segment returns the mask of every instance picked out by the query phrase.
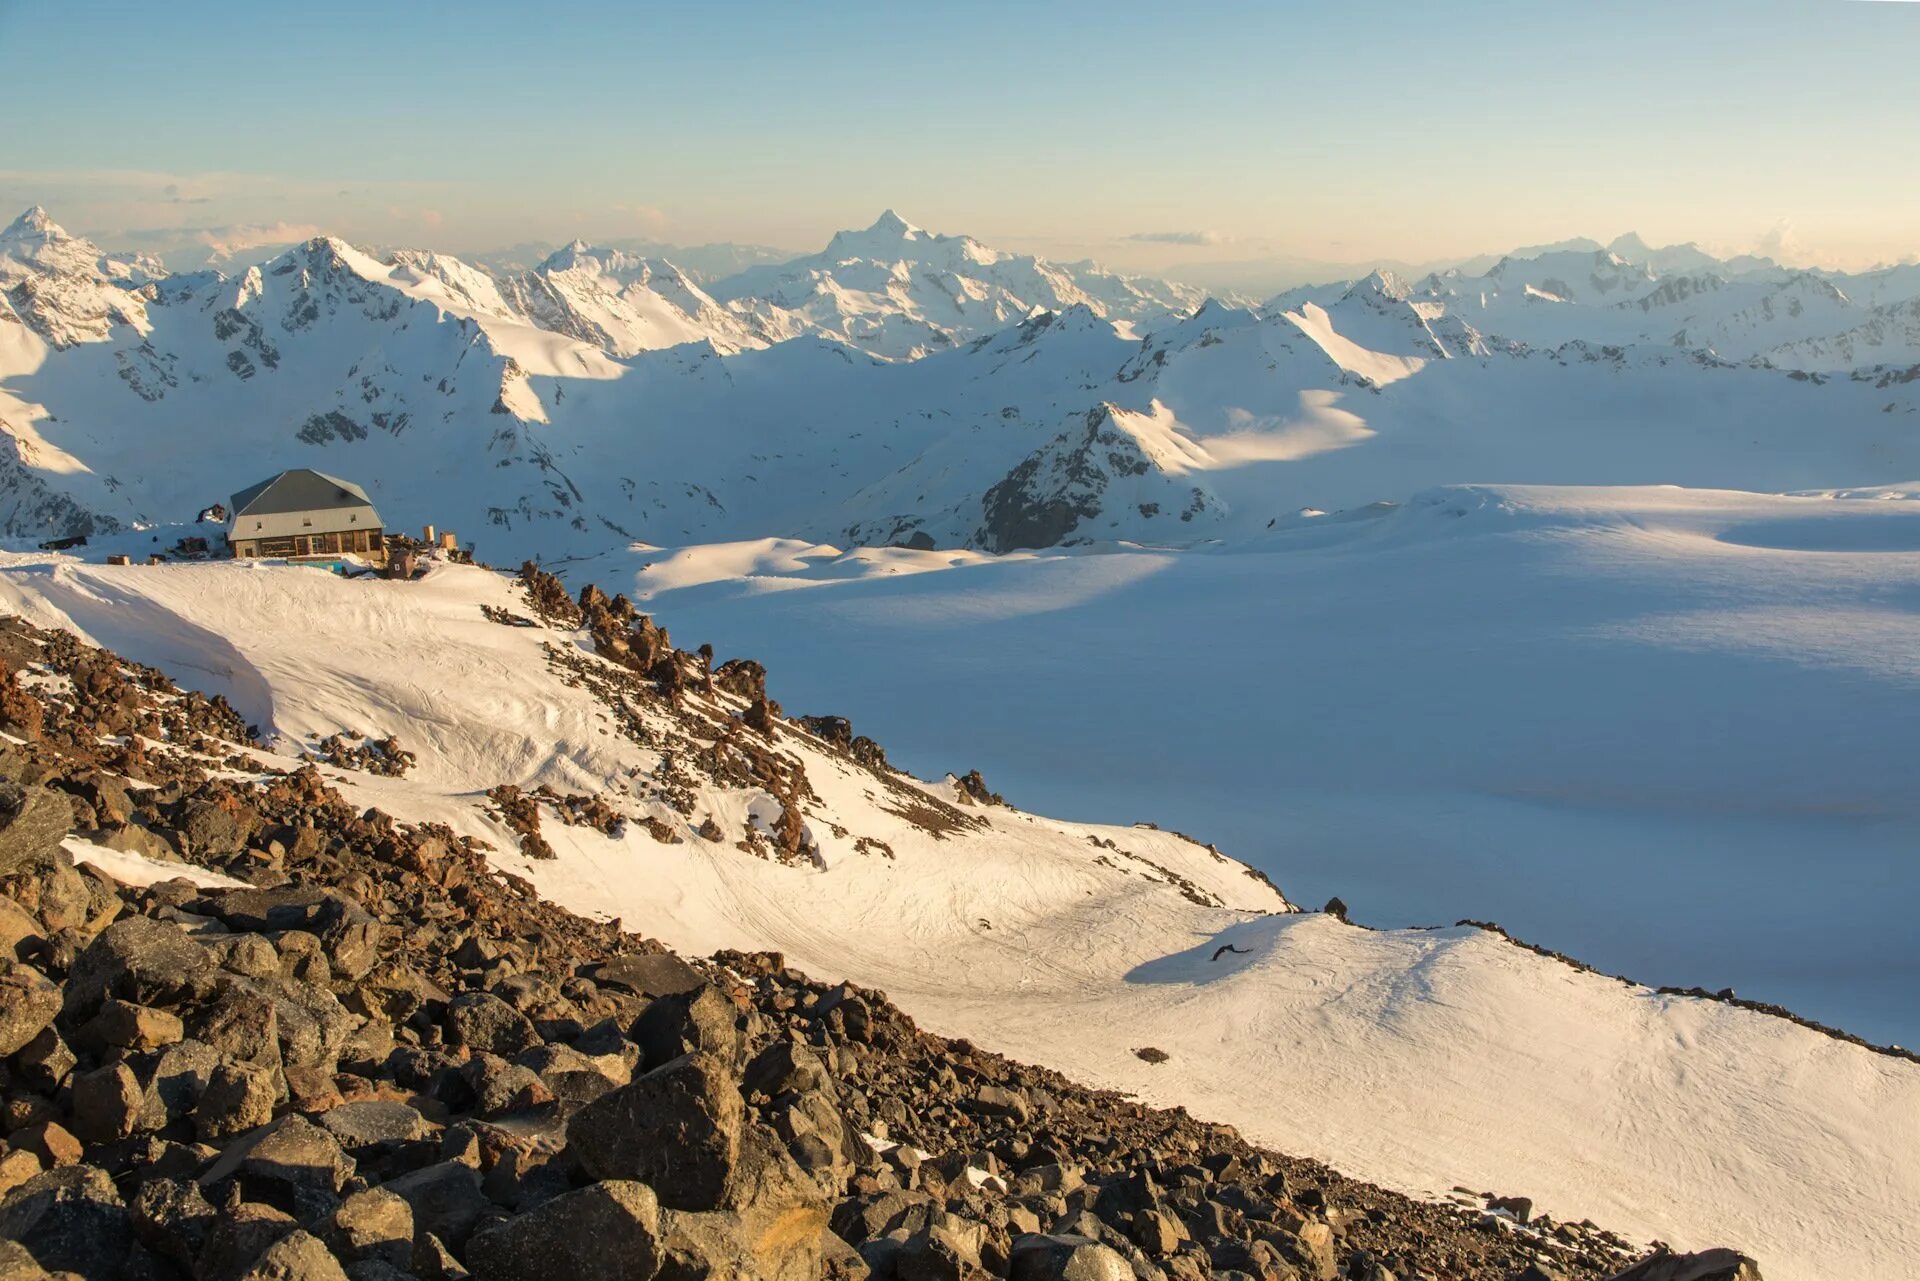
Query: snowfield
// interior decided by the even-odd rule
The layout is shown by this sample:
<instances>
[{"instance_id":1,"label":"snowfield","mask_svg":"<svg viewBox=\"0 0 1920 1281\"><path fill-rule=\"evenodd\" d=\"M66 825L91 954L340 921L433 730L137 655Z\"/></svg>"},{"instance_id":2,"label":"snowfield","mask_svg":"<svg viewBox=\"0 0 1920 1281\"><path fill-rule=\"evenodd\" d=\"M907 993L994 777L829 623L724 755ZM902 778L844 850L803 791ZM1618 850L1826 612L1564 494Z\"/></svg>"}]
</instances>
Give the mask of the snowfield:
<instances>
[{"instance_id":1,"label":"snowfield","mask_svg":"<svg viewBox=\"0 0 1920 1281\"><path fill-rule=\"evenodd\" d=\"M1251 1136L1409 1191L1439 1194L1452 1184L1531 1195L1543 1210L1689 1246L1731 1242L1761 1258L1770 1278L1904 1277L1920 1254L1920 1065L1838 1041L1780 1019L1580 972L1473 928L1374 931L1298 911L1238 864L1170 832L1059 821L997 806L961 805L953 784L889 782L788 728L775 745L801 760L818 797L805 807L816 858L792 867L739 851L732 838L768 817L768 795L700 782L695 810L716 817L724 837L703 841L674 810L653 808L683 839L663 845L633 823L620 838L547 823L558 858L531 864L483 809L483 790L503 782L602 793L641 817L638 783L662 762L611 727L606 706L550 668L542 645L579 646L574 634L488 622L480 607L526 608L502 577L444 565L416 584L341 579L314 569L217 563L112 568L45 553L10 555L0 567L0 603L41 623L65 626L231 700L290 754L339 729L396 734L421 762L405 779L337 774L354 798L404 818L442 820L495 843L499 861L573 909L603 913L684 949L778 948L808 970L879 986L934 1029L1239 1126ZM818 693L771 643L791 620L763 612L756 636L739 623L780 604L809 610L811 659L823 662L869 591L904 590L919 608L887 607L889 653L911 653L912 679L945 698L944 753L989 751L993 719L1018 719L1040 752L1072 689L1019 706L1075 662L1090 674L1247 701L1259 685L1234 674L1245 654L1206 654L1202 628L1143 668L1134 647L1167 641L1182 586L1266 609L1310 607L1286 576L1342 561L1355 602L1432 577L1435 555L1470 547L1551 628L1523 625L1507 653L1523 656L1512 692L1458 677L1484 723L1542 695L1545 666L1609 652L1683 654L1757 629L1724 616L1728 600L1755 593L1767 557L1825 556L1832 569L1765 600L1796 594L1816 612L1848 592L1849 558L1911 552L1781 551L1797 541L1906 546L1905 500L1467 490L1375 516L1314 518L1241 555L1061 554L1012 559L873 552L854 562L796 545L662 557L681 600L660 617L688 645L713 621L735 621L720 650L773 659L772 691L803 712ZM1637 561L1722 559L1721 593L1686 624L1634 642L1597 616L1558 616L1544 568L1514 585L1516 565L1585 547L1587 591L1606 601L1648 590L1619 575ZM1906 640L1897 614L1912 592L1882 574L1851 588L1886 626L1859 651L1828 652L1748 725L1721 727L1740 752L1786 698L1807 714L1838 686L1800 683L1824 673L1878 673L1836 717L1872 700L1884 720ZM1089 767L1114 770L1128 742L1166 766L1194 748L1136 732L1173 723L1117 684L1104 692L1112 707L1070 731L1114 745ZM1303 712L1275 724L1255 705L1239 723L1271 726L1238 746L1341 758L1368 738L1364 707L1347 705L1351 742L1321 742L1331 723ZM1336 641L1349 663L1318 662L1284 629L1270 638L1275 658L1331 682L1380 680L1385 660L1361 642L1381 622L1361 611ZM1376 694L1418 732L1383 755L1390 787L1435 735L1398 687ZM1533 754L1545 779L1554 764L1550 706L1510 726L1510 762ZM1458 785L1490 766L1491 731L1456 721ZM1423 630L1438 663L1467 651L1464 613ZM1589 804L1634 778L1624 751L1599 754ZM1019 666L1024 626L1051 615L1054 661ZM972 666L952 662L985 618L1006 638ZM1155 818L1161 792L1134 775L1122 818ZM1802 665L1773 663L1731 676L1748 696ZM1271 839L1261 852L1282 877L1311 851ZM852 645L836 662L850 699L871 652ZM1890 763L1855 796L1893 805ZM1104 646L1078 644L1075 629L1103 615ZM931 821L915 798L944 801L961 819ZM1159 592L1164 622L1140 607L1139 592ZM1673 761L1688 745L1632 742ZM1820 528L1825 521L1887 522L1878 530ZM1155 1067L1132 1053L1148 1045L1172 1056ZM1853 758L1799 786L1815 793Z\"/></svg>"},{"instance_id":2,"label":"snowfield","mask_svg":"<svg viewBox=\"0 0 1920 1281\"><path fill-rule=\"evenodd\" d=\"M579 581L619 582L688 634L767 660L793 709L845 715L920 773L977 767L1016 803L1072 817L1151 818L1218 842L1315 907L1337 893L1367 923L1401 925L1485 919L1607 970L1657 984L1734 989L1879 1040L1920 1045L1920 960L1909 905L1920 900L1919 809L1909 766L1920 748L1920 486L1790 497L1661 488L1556 489L1476 486L1433 490L1406 502L1289 519L1261 539L1199 552L1120 546L1008 557L759 544L624 554L576 567Z\"/></svg>"}]
</instances>

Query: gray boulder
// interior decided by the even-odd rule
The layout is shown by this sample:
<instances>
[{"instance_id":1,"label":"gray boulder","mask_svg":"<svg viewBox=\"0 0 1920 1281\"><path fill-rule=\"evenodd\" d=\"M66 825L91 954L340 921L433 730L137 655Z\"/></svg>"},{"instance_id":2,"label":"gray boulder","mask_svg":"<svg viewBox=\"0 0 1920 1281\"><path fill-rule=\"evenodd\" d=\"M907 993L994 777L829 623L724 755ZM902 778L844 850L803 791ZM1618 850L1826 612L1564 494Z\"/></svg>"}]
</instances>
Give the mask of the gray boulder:
<instances>
[{"instance_id":1,"label":"gray boulder","mask_svg":"<svg viewBox=\"0 0 1920 1281\"><path fill-rule=\"evenodd\" d=\"M55 859L65 837L72 829L73 815L71 802L65 795L43 787L24 787L13 781L0 781L0 875L8 875Z\"/></svg>"},{"instance_id":2,"label":"gray boulder","mask_svg":"<svg viewBox=\"0 0 1920 1281\"><path fill-rule=\"evenodd\" d=\"M0 1202L0 1239L16 1242L43 1268L50 1272L71 1272L92 1279L119 1277L135 1245L130 1217L112 1181L104 1171L89 1165L70 1165L49 1170L28 1180Z\"/></svg>"},{"instance_id":3,"label":"gray boulder","mask_svg":"<svg viewBox=\"0 0 1920 1281\"><path fill-rule=\"evenodd\" d=\"M493 1205L483 1192L480 1172L471 1166L453 1161L444 1161L390 1180L381 1186L406 1200L412 1211L417 1245L430 1235L455 1251L463 1250L480 1221L493 1212Z\"/></svg>"},{"instance_id":4,"label":"gray boulder","mask_svg":"<svg viewBox=\"0 0 1920 1281\"><path fill-rule=\"evenodd\" d=\"M356 1156L391 1148L412 1140L429 1137L436 1127L411 1105L397 1100L374 1099L349 1102L334 1107L319 1115L318 1123L338 1140L343 1149Z\"/></svg>"},{"instance_id":5,"label":"gray boulder","mask_svg":"<svg viewBox=\"0 0 1920 1281\"><path fill-rule=\"evenodd\" d=\"M1615 1275L1609 1281L1762 1281L1759 1266L1754 1260L1732 1249L1717 1248L1690 1254L1659 1253Z\"/></svg>"},{"instance_id":6,"label":"gray boulder","mask_svg":"<svg viewBox=\"0 0 1920 1281\"><path fill-rule=\"evenodd\" d=\"M31 966L0 956L0 1057L10 1056L23 1049L52 1024L62 1007L61 990Z\"/></svg>"},{"instance_id":7,"label":"gray boulder","mask_svg":"<svg viewBox=\"0 0 1920 1281\"><path fill-rule=\"evenodd\" d=\"M563 1277L581 1281L651 1281L661 1264L660 1209L653 1191L642 1182L609 1179L557 1197L524 1214L477 1232L467 1247L466 1262L477 1281L539 1281Z\"/></svg>"},{"instance_id":8,"label":"gray boulder","mask_svg":"<svg viewBox=\"0 0 1920 1281\"><path fill-rule=\"evenodd\" d=\"M1067 1234L1049 1235L1033 1234L1019 1237L1013 1242L1008 1273L1009 1281L1133 1281L1133 1270L1124 1257L1111 1248L1085 1237Z\"/></svg>"},{"instance_id":9,"label":"gray boulder","mask_svg":"<svg viewBox=\"0 0 1920 1281\"><path fill-rule=\"evenodd\" d=\"M698 1052L716 1056L737 1073L745 1060L745 1038L737 1027L738 1013L731 1001L708 983L692 991L654 1000L634 1023L631 1038L640 1046L647 1068L657 1068L687 1054Z\"/></svg>"},{"instance_id":10,"label":"gray boulder","mask_svg":"<svg viewBox=\"0 0 1920 1281\"><path fill-rule=\"evenodd\" d=\"M163 1006L210 995L217 970L213 957L179 927L144 916L132 916L110 924L75 959L65 990L65 1017L75 1025L93 1016L110 997L141 1004Z\"/></svg>"},{"instance_id":11,"label":"gray boulder","mask_svg":"<svg viewBox=\"0 0 1920 1281\"><path fill-rule=\"evenodd\" d=\"M449 1031L455 1044L508 1059L542 1044L542 1039L530 1020L498 997L486 992L468 992L455 997L449 1004L447 1018Z\"/></svg>"},{"instance_id":12,"label":"gray boulder","mask_svg":"<svg viewBox=\"0 0 1920 1281\"><path fill-rule=\"evenodd\" d=\"M645 1182L661 1192L661 1204L673 1209L704 1210L721 1206L739 1158L746 1109L727 1063L709 1054L696 1053L677 1058L593 1101L576 1113L568 1125L568 1144L583 1170L596 1179L630 1179Z\"/></svg>"},{"instance_id":13,"label":"gray boulder","mask_svg":"<svg viewBox=\"0 0 1920 1281\"><path fill-rule=\"evenodd\" d=\"M654 998L679 995L694 991L706 982L698 971L680 957L670 954L634 953L610 959L590 972L595 983L625 990L638 995Z\"/></svg>"}]
</instances>

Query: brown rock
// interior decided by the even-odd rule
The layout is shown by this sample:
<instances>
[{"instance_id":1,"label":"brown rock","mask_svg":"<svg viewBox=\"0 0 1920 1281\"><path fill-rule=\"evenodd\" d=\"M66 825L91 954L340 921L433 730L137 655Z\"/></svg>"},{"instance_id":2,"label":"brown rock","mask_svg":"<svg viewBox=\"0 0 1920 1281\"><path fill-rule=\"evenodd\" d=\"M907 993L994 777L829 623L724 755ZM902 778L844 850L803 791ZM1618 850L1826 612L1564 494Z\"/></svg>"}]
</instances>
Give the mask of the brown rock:
<instances>
[{"instance_id":1,"label":"brown rock","mask_svg":"<svg viewBox=\"0 0 1920 1281\"><path fill-rule=\"evenodd\" d=\"M193 1112L196 1130L202 1142L217 1142L262 1126L272 1119L277 1092L273 1076L267 1069L247 1063L221 1063L212 1073Z\"/></svg>"},{"instance_id":2,"label":"brown rock","mask_svg":"<svg viewBox=\"0 0 1920 1281\"><path fill-rule=\"evenodd\" d=\"M242 1275L241 1281L347 1281L346 1273L320 1240L305 1231L295 1230L268 1247Z\"/></svg>"},{"instance_id":3,"label":"brown rock","mask_svg":"<svg viewBox=\"0 0 1920 1281\"><path fill-rule=\"evenodd\" d=\"M133 1134L144 1104L144 1090L131 1067L121 1062L75 1076L72 1085L72 1112L74 1129L82 1138L94 1142L110 1142Z\"/></svg>"}]
</instances>

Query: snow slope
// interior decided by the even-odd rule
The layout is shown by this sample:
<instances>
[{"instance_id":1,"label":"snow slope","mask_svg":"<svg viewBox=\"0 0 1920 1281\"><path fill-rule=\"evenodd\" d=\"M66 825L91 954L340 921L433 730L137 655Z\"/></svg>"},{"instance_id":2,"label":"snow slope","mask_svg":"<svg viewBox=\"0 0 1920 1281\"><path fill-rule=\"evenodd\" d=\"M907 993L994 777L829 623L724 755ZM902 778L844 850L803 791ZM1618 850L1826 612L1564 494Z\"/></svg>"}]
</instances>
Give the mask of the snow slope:
<instances>
[{"instance_id":1,"label":"snow slope","mask_svg":"<svg viewBox=\"0 0 1920 1281\"><path fill-rule=\"evenodd\" d=\"M877 985L935 1028L1240 1126L1253 1137L1326 1158L1355 1174L1430 1193L1456 1182L1530 1194L1543 1209L1689 1245L1731 1242L1761 1257L1772 1279L1905 1276L1919 1252L1920 1068L1764 1015L1587 975L1473 929L1371 931L1300 913L1237 865L1171 833L1061 822L999 807L959 806L952 786L890 783L786 728L775 746L802 762L818 796L805 809L817 856L792 867L734 849L733 838L766 815L766 794L702 781L692 808L721 822L723 840L702 841L677 811L654 808L683 838L663 845L632 824L619 839L547 823L558 859L529 864L481 807L480 791L502 781L603 793L637 815L658 754L611 730L607 707L547 665L542 644L574 645L570 635L487 622L479 606L526 608L499 577L441 565L419 584L345 580L309 569L225 563L113 569L45 555L13 555L0 570L0 601L40 622L64 625L230 698L292 750L338 728L395 733L422 761L406 779L352 776L350 793L406 819L438 818L496 843L500 861L574 908L608 914L684 948L777 947L809 969ZM928 553L871 553L864 578L824 571L760 599L804 599L825 631L842 608L831 584L919 583L922 633L1088 607L1127 586L1177 581L1184 571L1125 555L955 557L957 569L935 569ZM1901 500L1801 499L1820 514L1803 526L1794 501L1669 495L1669 506L1720 515L1673 519L1735 563L1805 542L1855 548L1905 539ZM1466 544L1500 537L1474 528L1477 507L1552 539L1607 528L1608 496L1471 493L1299 539L1359 564L1368 545ZM818 550L770 545L674 560L689 605L702 560L721 577L818 564ZM1082 568L1079 602L1039 584L1021 595L997 582L942 600L956 583L1063 564ZM915 655L915 679L1006 710L935 649ZM951 712L948 752L982 751L985 715ZM950 804L959 821L915 821L913 796ZM1246 568L1278 554L1156 558ZM1239 683L1216 655L1192 688ZM1015 699L1030 689L1005 645L1000 655ZM774 668L774 692L796 700L791 670ZM1135 784L1127 808L1154 808L1153 791ZM1153 1067L1131 1053L1147 1044L1172 1055ZM1179 680L1176 649L1157 666L1163 680ZM1913 651L1889 633L1886 662ZM908 578L886 573L896 558L922 571ZM894 609L896 628L915 628L912 610Z\"/></svg>"},{"instance_id":2,"label":"snow slope","mask_svg":"<svg viewBox=\"0 0 1920 1281\"><path fill-rule=\"evenodd\" d=\"M755 543L626 554L578 566L578 578L617 581L695 634L767 657L796 708L840 710L921 771L977 764L1009 797L1055 813L1155 818L1221 843L1315 905L1338 893L1368 922L1403 924L1487 918L1602 967L1655 983L1730 987L1883 1040L1920 1044L1920 959L1908 907L1920 893L1912 834L1920 818L1907 764L1920 750L1920 507L1908 488L1800 498L1656 488L1561 490L1476 487L1435 490L1407 503L1284 518L1261 539L1183 554L1122 545L1002 558Z\"/></svg>"}]
</instances>

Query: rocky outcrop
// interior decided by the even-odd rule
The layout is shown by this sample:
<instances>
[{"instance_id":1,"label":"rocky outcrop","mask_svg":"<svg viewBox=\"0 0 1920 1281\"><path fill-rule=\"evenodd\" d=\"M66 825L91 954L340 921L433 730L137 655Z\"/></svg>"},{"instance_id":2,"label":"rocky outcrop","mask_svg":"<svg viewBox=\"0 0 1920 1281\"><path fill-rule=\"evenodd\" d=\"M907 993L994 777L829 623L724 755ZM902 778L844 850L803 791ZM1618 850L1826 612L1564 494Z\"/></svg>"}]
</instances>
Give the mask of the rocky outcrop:
<instances>
[{"instance_id":1,"label":"rocky outcrop","mask_svg":"<svg viewBox=\"0 0 1920 1281\"><path fill-rule=\"evenodd\" d=\"M1136 435L1120 426L1113 405L1101 405L1087 412L1083 421L1032 453L981 496L981 520L970 541L995 555L1025 548L1043 548L1100 537L1104 516L1128 506L1128 516L1151 520L1163 516L1174 518L1169 530L1184 529L1185 537L1193 537L1192 522L1219 511L1221 501L1205 487L1187 484L1165 470Z\"/></svg>"}]
</instances>

